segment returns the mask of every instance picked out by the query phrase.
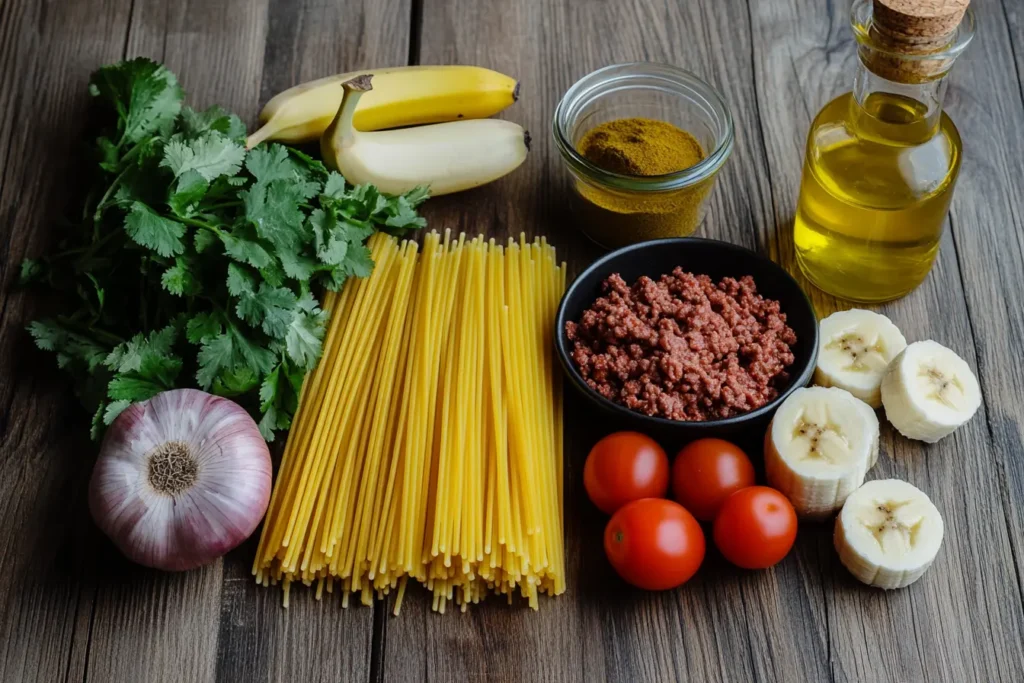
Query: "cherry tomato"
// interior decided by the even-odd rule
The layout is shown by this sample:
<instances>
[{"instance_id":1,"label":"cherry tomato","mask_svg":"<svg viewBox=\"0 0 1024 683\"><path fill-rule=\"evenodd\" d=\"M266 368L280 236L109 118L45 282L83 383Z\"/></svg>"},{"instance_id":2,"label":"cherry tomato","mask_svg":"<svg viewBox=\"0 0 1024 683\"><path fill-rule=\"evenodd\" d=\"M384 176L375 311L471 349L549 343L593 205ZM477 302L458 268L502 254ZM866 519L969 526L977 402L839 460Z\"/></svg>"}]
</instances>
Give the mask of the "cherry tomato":
<instances>
[{"instance_id":1,"label":"cherry tomato","mask_svg":"<svg viewBox=\"0 0 1024 683\"><path fill-rule=\"evenodd\" d=\"M703 521L712 521L726 498L737 490L754 485L755 477L753 465L742 450L734 444L720 439L707 438L692 442L680 451L672 465L672 488L674 498L690 511L694 516Z\"/></svg>"},{"instance_id":2,"label":"cherry tomato","mask_svg":"<svg viewBox=\"0 0 1024 683\"><path fill-rule=\"evenodd\" d=\"M761 486L752 486L733 493L724 502L714 522L713 537L716 545L726 559L738 566L749 569L760 569L767 568L779 562L788 554L794 543L797 532L797 516L791 503L783 494L772 488Z\"/></svg>"},{"instance_id":3,"label":"cherry tomato","mask_svg":"<svg viewBox=\"0 0 1024 683\"><path fill-rule=\"evenodd\" d=\"M605 513L611 514L630 501L648 497L664 497L668 489L669 471L669 462L664 450L651 438L635 432L617 432L604 437L591 450L584 466L584 484L590 500Z\"/></svg>"},{"instance_id":4,"label":"cherry tomato","mask_svg":"<svg viewBox=\"0 0 1024 683\"><path fill-rule=\"evenodd\" d=\"M697 520L679 504L666 499L646 498L628 503L614 514L606 527L604 542L606 555L617 573L628 583L647 590L663 590L677 587L691 578L702 564L706 548L704 534Z\"/></svg>"}]
</instances>

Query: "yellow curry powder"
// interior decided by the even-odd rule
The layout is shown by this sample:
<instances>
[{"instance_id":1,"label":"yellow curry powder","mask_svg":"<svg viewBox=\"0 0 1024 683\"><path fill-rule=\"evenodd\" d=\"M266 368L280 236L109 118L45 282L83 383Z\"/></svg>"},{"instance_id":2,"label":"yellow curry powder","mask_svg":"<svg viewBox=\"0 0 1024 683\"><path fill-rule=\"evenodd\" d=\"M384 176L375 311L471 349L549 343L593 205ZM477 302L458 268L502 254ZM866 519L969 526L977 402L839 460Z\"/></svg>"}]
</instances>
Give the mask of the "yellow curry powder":
<instances>
[{"instance_id":1,"label":"yellow curry powder","mask_svg":"<svg viewBox=\"0 0 1024 683\"><path fill-rule=\"evenodd\" d=\"M616 247L645 240L691 235L701 220L701 204L712 187L710 178L697 184L676 190L656 192L619 190L582 181L577 184L582 199L580 213L584 221L583 229L594 239L606 247ZM604 170L623 175L646 177L670 174L694 166L705 158L706 154L697 139L688 132L664 121L642 118L625 118L605 122L588 131L578 142L577 149L584 158Z\"/></svg>"}]
</instances>

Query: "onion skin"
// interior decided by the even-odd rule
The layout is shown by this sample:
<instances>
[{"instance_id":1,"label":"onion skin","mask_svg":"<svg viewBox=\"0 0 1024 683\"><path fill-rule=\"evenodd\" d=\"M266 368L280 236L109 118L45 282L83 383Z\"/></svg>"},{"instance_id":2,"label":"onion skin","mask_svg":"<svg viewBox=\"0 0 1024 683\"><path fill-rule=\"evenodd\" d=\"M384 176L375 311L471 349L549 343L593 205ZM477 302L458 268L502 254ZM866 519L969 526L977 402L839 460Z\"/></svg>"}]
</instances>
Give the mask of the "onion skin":
<instances>
[{"instance_id":1,"label":"onion skin","mask_svg":"<svg viewBox=\"0 0 1024 683\"><path fill-rule=\"evenodd\" d=\"M180 571L206 565L242 543L258 526L268 506L271 489L272 468L269 450L256 425L246 411L232 401L190 388L164 392L124 410L107 430L90 482L89 505L93 519L124 555L138 564L168 571ZM174 495L159 492L149 483L147 454L168 441L179 441L188 446L198 465L194 485Z\"/></svg>"}]
</instances>

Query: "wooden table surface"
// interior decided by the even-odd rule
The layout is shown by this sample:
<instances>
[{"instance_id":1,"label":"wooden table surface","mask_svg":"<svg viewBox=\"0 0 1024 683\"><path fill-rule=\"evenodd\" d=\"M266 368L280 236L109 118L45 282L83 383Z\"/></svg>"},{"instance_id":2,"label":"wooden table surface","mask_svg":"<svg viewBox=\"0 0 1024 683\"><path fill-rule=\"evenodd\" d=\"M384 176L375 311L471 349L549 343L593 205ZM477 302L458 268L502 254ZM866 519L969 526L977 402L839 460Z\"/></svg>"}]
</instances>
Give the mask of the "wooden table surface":
<instances>
[{"instance_id":1,"label":"wooden table surface","mask_svg":"<svg viewBox=\"0 0 1024 683\"><path fill-rule=\"evenodd\" d=\"M142 54L162 61L178 74L194 105L220 103L253 124L259 106L276 92L301 81L356 68L415 63L466 63L492 67L522 79L522 99L504 114L534 131L535 146L524 168L484 189L430 201L424 210L434 228L549 235L575 273L597 256L564 214L567 183L548 133L558 97L578 78L601 65L632 60L663 61L690 69L719 86L736 117L736 146L715 191L702 235L750 246L795 270L791 230L805 137L811 118L829 99L850 88L856 57L843 0L2 0L0 21L0 385L0 681L460 681L486 679L500 681L1024 681L1024 292L1024 5L1018 0L975 0L979 35L952 73L945 104L964 137L965 160L936 267L917 292L882 308L912 340L934 338L958 351L978 372L985 403L969 425L934 447L908 441L883 428L882 456L871 478L904 477L929 493L946 520L945 544L931 571L911 588L888 593L863 587L850 578L835 557L829 525L803 525L794 552L772 571L746 572L731 568L713 554L697 578L678 591L650 594L629 590L610 573L601 550L602 519L585 500L580 482L583 457L602 429L574 396L567 399L565 504L569 590L558 599L543 599L538 613L495 600L464 613L432 614L425 591L412 591L397 619L384 606L348 608L297 589L286 611L279 591L256 587L250 575L253 541L211 566L179 575L142 570L121 559L90 522L83 495L96 448L52 358L34 351L23 329L38 303L9 289L21 258L43 252L74 176L67 155L81 135L88 74L102 64ZM820 315L844 306L828 296L811 292Z\"/></svg>"}]
</instances>

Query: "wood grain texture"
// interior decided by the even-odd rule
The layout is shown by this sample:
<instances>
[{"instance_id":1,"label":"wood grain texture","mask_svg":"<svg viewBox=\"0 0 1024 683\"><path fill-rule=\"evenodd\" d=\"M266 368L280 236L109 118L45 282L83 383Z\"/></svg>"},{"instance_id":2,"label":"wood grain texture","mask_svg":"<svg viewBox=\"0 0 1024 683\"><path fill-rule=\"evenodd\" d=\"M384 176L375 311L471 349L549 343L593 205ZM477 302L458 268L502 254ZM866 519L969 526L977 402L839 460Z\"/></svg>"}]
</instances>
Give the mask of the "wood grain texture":
<instances>
[{"instance_id":1,"label":"wood grain texture","mask_svg":"<svg viewBox=\"0 0 1024 683\"><path fill-rule=\"evenodd\" d=\"M22 257L42 252L61 209L69 149L79 137L89 71L123 56L147 55L174 69L196 107L218 102L253 122L260 103L297 82L356 68L406 63L474 63L521 78L523 99L503 115L533 131L534 149L523 168L491 186L429 201L424 210L433 227L496 235L546 234L575 273L601 253L575 230L565 202L569 186L550 136L550 117L561 94L578 78L603 65L636 59L669 62L696 72L721 88L736 120L736 147L719 180L702 234L768 252L795 273L791 233L806 133L813 115L831 98L849 89L856 61L845 2L810 0L679 2L672 0L506 0L496 3L456 0L5 0L0 5L0 411L0 670L1 681L418 681L461 680L586 681L1024 681L1024 365L1024 194L1024 11L1016 0L975 0L979 37L953 70L946 106L965 139L965 160L938 262L923 286L906 298L882 308L912 340L933 338L956 350L978 371L986 401L972 423L936 446L923 446L884 429L881 460L870 478L901 477L928 491L947 522L944 546L931 572L908 590L886 593L855 584L836 559L828 525L803 525L795 552L773 571L743 572L727 566L712 550L699 576L679 591L652 595L627 589L612 573L600 547L605 518L590 506L581 487L582 462L592 442L617 425L599 424L576 395L567 395L565 498L569 592L542 602L539 613L493 599L462 614L433 615L425 591L411 589L398 619L378 607L341 609L337 595L320 601L298 586L286 611L279 590L255 587L250 572L255 539L203 570L173 576L142 570L123 561L86 518L84 491L95 447L51 359L33 351L22 328L39 305L9 288ZM808 287L820 314L849 307Z\"/></svg>"},{"instance_id":2,"label":"wood grain texture","mask_svg":"<svg viewBox=\"0 0 1024 683\"><path fill-rule=\"evenodd\" d=\"M130 7L128 0L87 0L65 7L64 3L13 0L0 4L0 288L0 446L0 520L0 681L78 681L87 651L87 639L77 639L77 625L88 622L91 591L84 577L93 561L89 549L97 539L86 514L84 492L93 448L86 437L87 426L51 358L35 352L23 326L40 307L33 298L12 290L22 258L40 253L51 240L49 227L65 206L70 154L81 132L79 120L68 112L83 111L87 97L85 85L92 66L121 58Z\"/></svg>"},{"instance_id":3,"label":"wood grain texture","mask_svg":"<svg viewBox=\"0 0 1024 683\"><path fill-rule=\"evenodd\" d=\"M992 397L986 388L986 407L970 424L939 444L928 446L902 438L883 422L882 455L869 479L895 477L910 481L928 493L943 514L946 530L943 548L930 573L909 590L887 593L864 588L849 578L828 548L821 558L830 636L829 648L834 680L1018 680L1021 675L1021 596L1014 564L1013 546L1003 517L1014 518L1015 509L1006 507L1002 499L1004 475L1000 459L983 455L1010 452L996 442L986 425ZM847 7L801 0L776 3L750 3L754 19L758 97L770 167L780 258L796 274L791 235L805 137L814 114L832 98L850 89L857 58L848 24ZM974 367L981 365L974 349L980 341L964 295L976 284L974 269L962 270L964 259L960 235L946 231L935 268L921 287L905 299L880 307L911 340L935 339L959 352ZM973 165L988 157L981 146L989 135L973 124L973 135L963 127L966 157L955 203L985 204ZM954 70L947 104L955 121L962 122L964 97L982 97L987 88L969 73L971 60L986 58L969 53ZM820 315L850 307L809 288ZM880 658L891 665L879 667Z\"/></svg>"}]
</instances>

